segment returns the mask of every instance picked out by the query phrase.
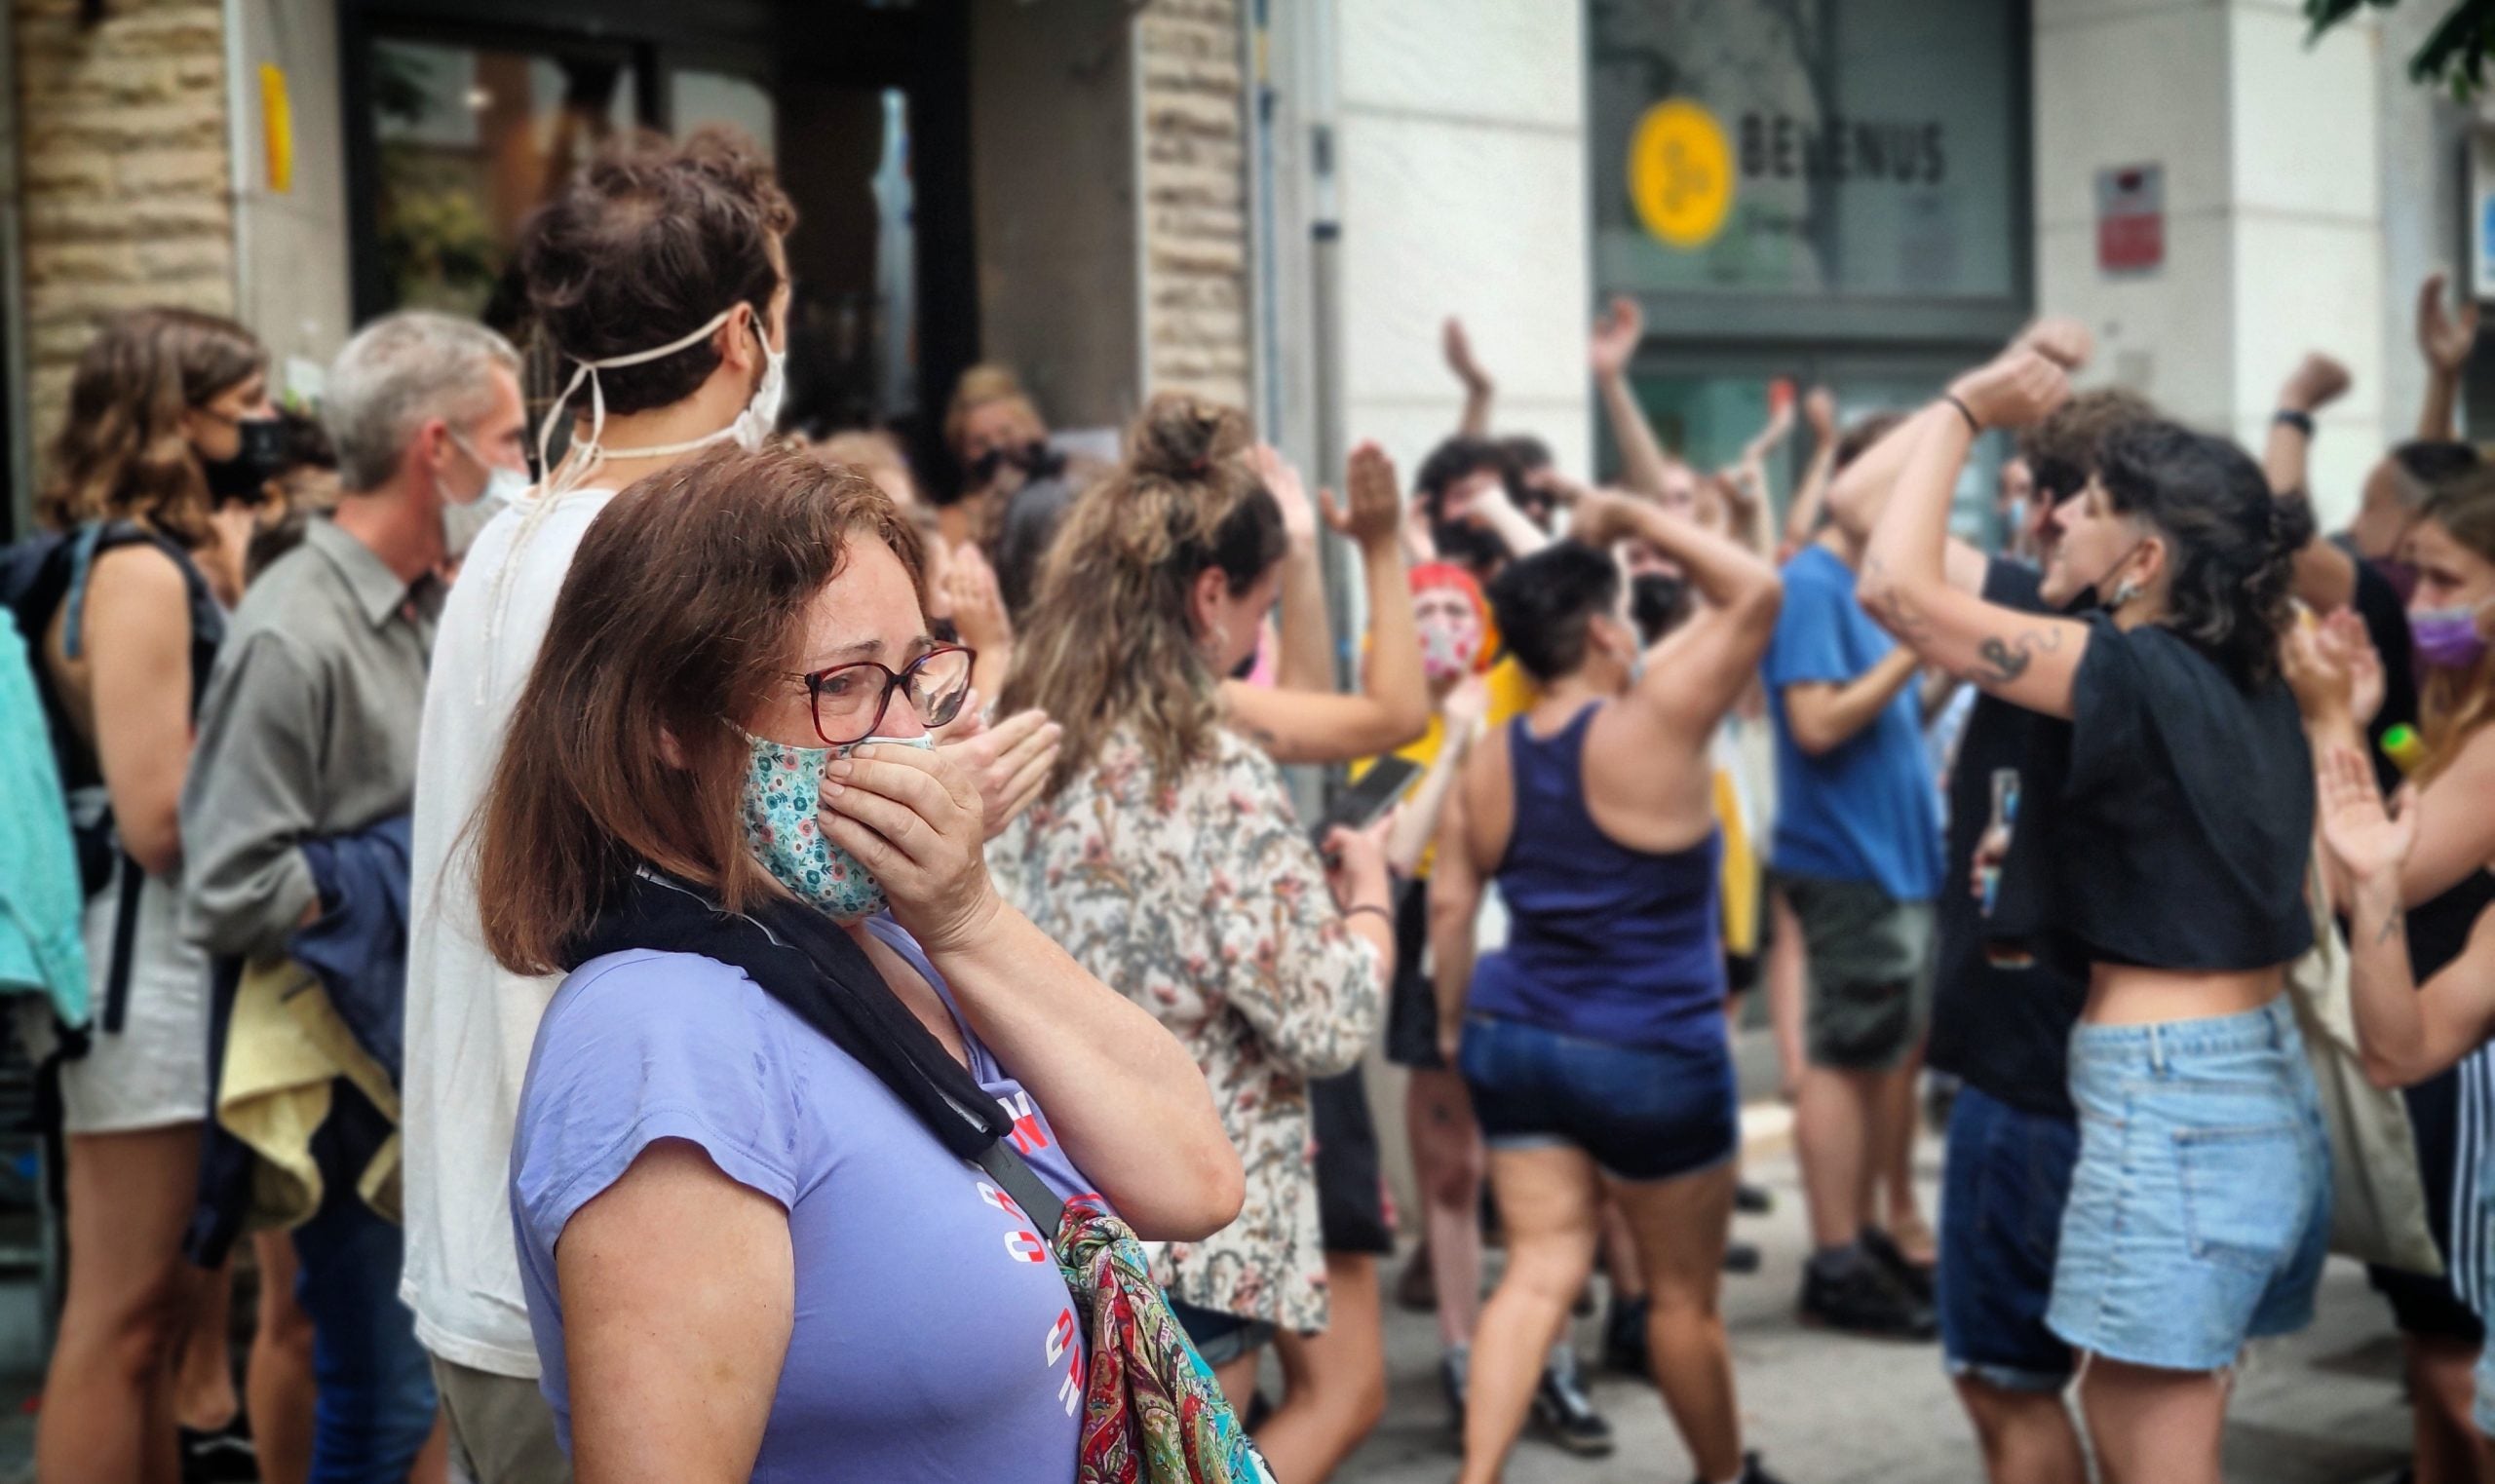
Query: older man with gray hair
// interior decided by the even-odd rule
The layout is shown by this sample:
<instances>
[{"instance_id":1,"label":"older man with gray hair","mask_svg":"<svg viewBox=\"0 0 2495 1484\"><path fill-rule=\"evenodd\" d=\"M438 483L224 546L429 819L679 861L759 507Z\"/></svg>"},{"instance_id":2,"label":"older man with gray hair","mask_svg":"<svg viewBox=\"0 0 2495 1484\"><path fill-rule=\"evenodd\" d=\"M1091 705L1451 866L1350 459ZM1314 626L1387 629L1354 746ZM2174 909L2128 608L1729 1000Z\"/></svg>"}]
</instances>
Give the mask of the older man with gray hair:
<instances>
[{"instance_id":1,"label":"older man with gray hair","mask_svg":"<svg viewBox=\"0 0 2495 1484\"><path fill-rule=\"evenodd\" d=\"M199 711L198 738L182 798L184 933L221 960L214 1004L222 1064L211 1069L221 1123L289 1181L242 1181L257 1195L284 1184L294 1207L258 1212L289 1226L303 1307L312 1320L318 1398L312 1477L406 1479L436 1429L436 1393L408 1311L397 1298L403 1234L363 1193L393 1191L415 743L442 583L461 514L498 485L526 484L518 356L499 334L443 315L405 311L369 323L341 351L328 373L323 417L339 458L342 497L333 514L311 521L302 544L261 572L236 609ZM344 1034L318 1038L322 1065L271 1090L271 1044L282 1041L300 1064L304 1004ZM229 1104L239 1078L253 1082L259 1107L292 1096L302 1116L252 1120ZM241 1223L232 1208L193 1229L220 1228L227 1242Z\"/></svg>"}]
</instances>

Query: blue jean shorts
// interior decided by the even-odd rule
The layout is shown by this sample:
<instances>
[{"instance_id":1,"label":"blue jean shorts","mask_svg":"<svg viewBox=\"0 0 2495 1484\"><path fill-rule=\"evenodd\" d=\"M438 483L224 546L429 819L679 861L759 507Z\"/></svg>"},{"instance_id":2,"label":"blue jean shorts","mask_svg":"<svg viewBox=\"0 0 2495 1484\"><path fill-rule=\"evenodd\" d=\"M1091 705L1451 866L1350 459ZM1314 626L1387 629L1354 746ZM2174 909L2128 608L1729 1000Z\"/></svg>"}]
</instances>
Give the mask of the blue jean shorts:
<instances>
[{"instance_id":1,"label":"blue jean shorts","mask_svg":"<svg viewBox=\"0 0 2495 1484\"><path fill-rule=\"evenodd\" d=\"M2073 1351L2047 1324L2059 1237L2080 1144L2078 1126L2067 1119L2024 1111L1966 1085L1954 1098L1947 1130L1939 1214L1937 1309L1944 1360L1950 1374L2007 1390L2046 1392L2061 1390L2074 1371Z\"/></svg>"},{"instance_id":2,"label":"blue jean shorts","mask_svg":"<svg viewBox=\"0 0 2495 1484\"><path fill-rule=\"evenodd\" d=\"M1630 1046L1582 1038L1513 1020L1474 1015L1467 1022L1457 1062L1485 1141L1494 1150L1568 1145L1585 1151L1604 1173L1624 1181L1646 1182L1694 1173L1730 1160L1739 1142L1738 1095L1729 1046L1719 1028L1703 1046Z\"/></svg>"},{"instance_id":3,"label":"blue jean shorts","mask_svg":"<svg viewBox=\"0 0 2495 1484\"><path fill-rule=\"evenodd\" d=\"M1207 1309L1183 1302L1164 1292L1170 1309L1208 1366L1218 1368L1263 1348L1273 1340L1277 1328L1272 1322Z\"/></svg>"},{"instance_id":4,"label":"blue jean shorts","mask_svg":"<svg viewBox=\"0 0 2495 1484\"><path fill-rule=\"evenodd\" d=\"M2264 1008L2222 1017L2134 1026L2079 1025L2070 1042L2070 1085L2081 1119L2082 1145L2061 1234L2048 1323L2077 1350L2138 1365L2191 1371L2231 1366L2246 1340L2292 1332L2308 1325L2328 1238L2332 1174L2317 1095L2290 1007L2284 995Z\"/></svg>"}]
</instances>

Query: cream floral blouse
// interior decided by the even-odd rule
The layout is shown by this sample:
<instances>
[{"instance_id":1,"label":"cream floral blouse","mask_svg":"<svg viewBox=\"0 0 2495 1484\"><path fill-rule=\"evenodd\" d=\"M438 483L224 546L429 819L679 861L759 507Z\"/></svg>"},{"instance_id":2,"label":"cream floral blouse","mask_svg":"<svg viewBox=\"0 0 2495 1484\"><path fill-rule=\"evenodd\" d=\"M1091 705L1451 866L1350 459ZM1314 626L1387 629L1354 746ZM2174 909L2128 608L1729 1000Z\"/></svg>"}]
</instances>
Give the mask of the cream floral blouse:
<instances>
[{"instance_id":1,"label":"cream floral blouse","mask_svg":"<svg viewBox=\"0 0 2495 1484\"><path fill-rule=\"evenodd\" d=\"M1152 1011L1187 1045L1206 1074L1225 1128L1244 1161L1247 1198L1239 1220L1204 1241L1167 1246L1156 1276L1183 1302L1305 1332L1322 1328L1328 1316L1306 1082L1353 1067L1381 1022L1381 978L1374 947L1346 930L1275 764L1246 739L1222 728L1215 753L1166 787L1155 787L1150 761L1132 733L1122 729L1104 743L1090 772L1033 810L991 848L990 862L1006 894L1093 972Z\"/></svg>"}]
</instances>

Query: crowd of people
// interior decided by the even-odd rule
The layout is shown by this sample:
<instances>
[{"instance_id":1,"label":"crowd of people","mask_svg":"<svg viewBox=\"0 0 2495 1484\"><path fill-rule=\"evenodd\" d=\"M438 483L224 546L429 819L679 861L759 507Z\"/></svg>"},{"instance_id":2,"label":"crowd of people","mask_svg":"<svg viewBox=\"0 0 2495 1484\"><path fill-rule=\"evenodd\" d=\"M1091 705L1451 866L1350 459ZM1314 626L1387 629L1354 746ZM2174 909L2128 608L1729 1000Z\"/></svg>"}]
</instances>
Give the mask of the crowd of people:
<instances>
[{"instance_id":1,"label":"crowd of people","mask_svg":"<svg viewBox=\"0 0 2495 1484\"><path fill-rule=\"evenodd\" d=\"M1009 370L966 374L943 425L960 481L940 491L888 432L782 437L790 205L748 146L714 133L618 142L531 218L513 271L557 396L531 416L522 355L491 329L420 310L365 324L335 358L314 418L270 404L267 356L246 326L171 308L112 320L81 357L31 537L6 552L0 955L58 1131L68 1280L36 1432L47 1482L1273 1478L1333 1477L1384 1414L1386 1305L1435 1310L1461 1480L1494 1481L1528 1427L1577 1454L1610 1451L1569 1327L1602 1280L1602 1364L1650 1377L1702 1484L1766 1483L1718 1298L1748 1250L1732 1030L1758 986L1784 1061L1812 1245L1795 1305L1805 1322L1938 1347L1994 1481L2217 1481L2230 1381L2246 1342L2308 1324L2326 1249L2367 1256L2405 1342L2420 1484L2491 1479L2495 1056L2495 472L2451 425L2476 319L2420 294L2430 405L2368 477L2348 532L2318 531L2305 454L2347 373L2320 353L2292 370L2260 457L2087 379L2089 331L2043 319L1927 404L1840 420L1826 393L1786 400L1733 467L1696 469L1656 437L1626 376L1644 327L1625 300L1596 320L1588 352L1620 473L1598 487L1492 427L1494 382L1449 322L1462 422L1405 479L1373 443L1317 491L1231 407L1156 396L1118 446L1055 434ZM1401 1067L1418 1208L1394 1219L1364 1062ZM1950 533L1973 449L2008 438L1990 552ZM1286 767L1392 781L1380 808L1304 818ZM1949 1087L1938 1213L1922 1214L1912 1162L1927 1067ZM258 1299L241 1395L227 1356L234 1258L248 1244ZM1327 542L1357 554L1357 654L1330 636ZM1781 514L1768 470L1798 421L1811 440Z\"/></svg>"}]
</instances>

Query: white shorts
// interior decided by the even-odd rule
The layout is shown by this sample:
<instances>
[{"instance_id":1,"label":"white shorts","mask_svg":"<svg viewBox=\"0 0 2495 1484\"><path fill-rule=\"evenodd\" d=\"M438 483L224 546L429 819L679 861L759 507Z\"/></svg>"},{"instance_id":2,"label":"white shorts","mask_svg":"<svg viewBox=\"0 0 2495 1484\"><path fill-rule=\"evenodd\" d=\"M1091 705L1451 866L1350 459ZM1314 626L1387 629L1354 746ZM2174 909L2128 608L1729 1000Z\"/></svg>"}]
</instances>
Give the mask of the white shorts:
<instances>
[{"instance_id":1,"label":"white shorts","mask_svg":"<svg viewBox=\"0 0 2495 1484\"><path fill-rule=\"evenodd\" d=\"M179 938L176 885L152 876L141 880L124 1023L118 1035L103 1027L120 889L118 876L114 885L88 901L83 927L90 967L91 1009L90 1049L84 1057L61 1061L59 1079L64 1129L69 1134L128 1132L200 1122L207 1118L208 1086L209 963L206 954ZM56 1045L49 1001L33 996L20 1000L20 1035L38 1060Z\"/></svg>"}]
</instances>

